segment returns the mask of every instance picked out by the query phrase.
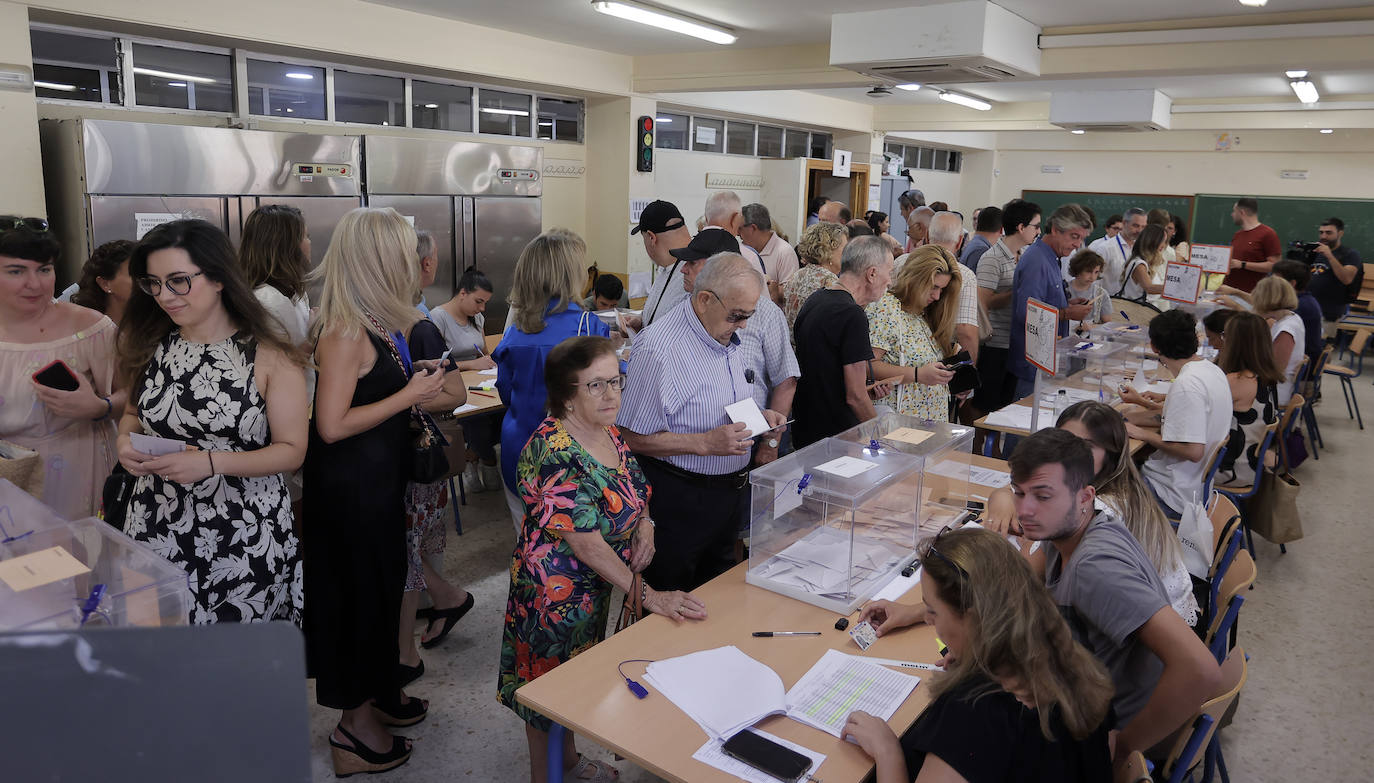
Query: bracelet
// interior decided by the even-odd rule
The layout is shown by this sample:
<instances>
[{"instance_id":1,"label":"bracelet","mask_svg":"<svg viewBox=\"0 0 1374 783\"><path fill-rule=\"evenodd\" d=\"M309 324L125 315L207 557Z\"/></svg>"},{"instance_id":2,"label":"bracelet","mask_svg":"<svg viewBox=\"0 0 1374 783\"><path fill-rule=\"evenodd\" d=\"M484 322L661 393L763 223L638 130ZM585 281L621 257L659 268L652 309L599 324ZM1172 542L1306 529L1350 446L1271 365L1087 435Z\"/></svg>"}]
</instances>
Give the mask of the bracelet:
<instances>
[{"instance_id":1,"label":"bracelet","mask_svg":"<svg viewBox=\"0 0 1374 783\"><path fill-rule=\"evenodd\" d=\"M211 471L211 475L217 475L213 461L212 452L207 450L206 452L207 458L209 462Z\"/></svg>"},{"instance_id":2,"label":"bracelet","mask_svg":"<svg viewBox=\"0 0 1374 783\"><path fill-rule=\"evenodd\" d=\"M647 582L641 581L641 588L640 605L643 606L647 603L647 592L649 588Z\"/></svg>"},{"instance_id":3,"label":"bracelet","mask_svg":"<svg viewBox=\"0 0 1374 783\"><path fill-rule=\"evenodd\" d=\"M110 397L100 397L106 403L107 407L106 411L101 415L93 419L93 421L101 421L109 418L112 414L112 403Z\"/></svg>"}]
</instances>

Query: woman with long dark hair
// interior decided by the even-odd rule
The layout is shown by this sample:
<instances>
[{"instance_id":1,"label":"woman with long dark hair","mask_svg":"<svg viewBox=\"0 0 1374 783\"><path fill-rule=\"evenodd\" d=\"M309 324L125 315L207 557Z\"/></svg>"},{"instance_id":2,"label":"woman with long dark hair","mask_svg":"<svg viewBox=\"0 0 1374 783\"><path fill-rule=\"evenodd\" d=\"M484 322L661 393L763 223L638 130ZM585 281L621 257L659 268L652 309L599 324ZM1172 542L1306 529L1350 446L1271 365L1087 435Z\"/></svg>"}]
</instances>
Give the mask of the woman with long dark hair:
<instances>
[{"instance_id":1,"label":"woman with long dark hair","mask_svg":"<svg viewBox=\"0 0 1374 783\"><path fill-rule=\"evenodd\" d=\"M245 221L239 248L239 261L245 277L254 294L270 314L280 322L291 343L299 345L306 344L310 312L305 280L310 270L310 255L311 241L300 209L287 205L263 205L252 211Z\"/></svg>"},{"instance_id":2,"label":"woman with long dark hair","mask_svg":"<svg viewBox=\"0 0 1374 783\"><path fill-rule=\"evenodd\" d=\"M128 272L128 261L136 245L132 240L112 240L97 247L83 266L78 290L71 298L72 303L104 313L117 325L121 319L126 305L134 290L134 284Z\"/></svg>"},{"instance_id":3,"label":"woman with long dark hair","mask_svg":"<svg viewBox=\"0 0 1374 783\"><path fill-rule=\"evenodd\" d=\"M119 461L137 479L128 508L124 531L187 571L194 600L190 621L197 624L285 619L300 625L303 604L300 559L289 498L282 474L299 468L305 456L307 403L301 353L283 339L239 272L232 246L222 231L203 220L178 220L153 228L137 246L128 265L140 291L131 298L119 334L119 376L131 397L119 427ZM159 456L138 450L133 434L151 435L180 443L184 449Z\"/></svg>"},{"instance_id":4,"label":"woman with long dark hair","mask_svg":"<svg viewBox=\"0 0 1374 783\"><path fill-rule=\"evenodd\" d=\"M1232 394L1232 425L1216 480L1218 485L1243 486L1254 481L1258 468L1258 453L1266 427L1278 419L1277 385L1284 381L1284 373L1275 359L1268 322L1260 316L1249 312L1236 312L1226 321L1223 344L1216 360L1217 365L1226 373Z\"/></svg>"}]
</instances>

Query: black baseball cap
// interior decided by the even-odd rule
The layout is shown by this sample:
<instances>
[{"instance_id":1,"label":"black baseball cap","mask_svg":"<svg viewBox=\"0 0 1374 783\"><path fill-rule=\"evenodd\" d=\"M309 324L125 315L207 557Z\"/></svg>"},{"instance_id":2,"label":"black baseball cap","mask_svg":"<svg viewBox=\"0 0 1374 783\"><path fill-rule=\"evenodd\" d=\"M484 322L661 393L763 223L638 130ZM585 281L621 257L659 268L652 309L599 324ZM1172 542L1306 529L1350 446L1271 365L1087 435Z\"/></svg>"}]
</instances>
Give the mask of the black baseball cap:
<instances>
[{"instance_id":1,"label":"black baseball cap","mask_svg":"<svg viewBox=\"0 0 1374 783\"><path fill-rule=\"evenodd\" d=\"M631 231L631 236L643 231L659 233L680 228L685 225L685 221L680 211L673 203L662 200L654 200L642 210L639 222Z\"/></svg>"},{"instance_id":2,"label":"black baseball cap","mask_svg":"<svg viewBox=\"0 0 1374 783\"><path fill-rule=\"evenodd\" d=\"M721 228L707 228L699 232L686 247L670 250L671 255L680 260L691 262L708 258L718 253L723 252L740 253L740 246L737 238L728 231Z\"/></svg>"}]
</instances>

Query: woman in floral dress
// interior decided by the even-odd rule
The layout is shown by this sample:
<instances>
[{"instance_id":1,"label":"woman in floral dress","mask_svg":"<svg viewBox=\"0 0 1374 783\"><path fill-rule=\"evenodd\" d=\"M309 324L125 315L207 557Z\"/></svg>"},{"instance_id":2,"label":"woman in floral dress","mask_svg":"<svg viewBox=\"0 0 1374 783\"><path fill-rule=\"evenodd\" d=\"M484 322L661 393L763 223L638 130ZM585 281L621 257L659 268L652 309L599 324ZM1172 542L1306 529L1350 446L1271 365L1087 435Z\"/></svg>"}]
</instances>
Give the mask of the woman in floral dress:
<instances>
[{"instance_id":1,"label":"woman in floral dress","mask_svg":"<svg viewBox=\"0 0 1374 783\"><path fill-rule=\"evenodd\" d=\"M798 254L804 265L783 284L783 308L790 330L802 306L810 295L836 281L840 269L842 252L848 241L847 227L838 224L818 223L809 227L804 231L797 247Z\"/></svg>"},{"instance_id":2,"label":"woman in floral dress","mask_svg":"<svg viewBox=\"0 0 1374 783\"><path fill-rule=\"evenodd\" d=\"M894 276L890 292L866 308L870 329L870 340L874 355L873 370L875 379L901 378L891 401L897 412L934 421L949 421L949 395L947 386L953 375L940 361L953 352L955 318L959 297L960 278L953 255L939 245L926 245L915 250Z\"/></svg>"},{"instance_id":3,"label":"woman in floral dress","mask_svg":"<svg viewBox=\"0 0 1374 783\"><path fill-rule=\"evenodd\" d=\"M527 510L514 552L499 671L498 699L527 722L532 782L546 781L549 719L515 702L515 690L598 642L606 626L612 586L629 591L635 574L647 566L654 554L653 522L646 516L650 490L639 467L614 425L624 381L610 340L598 337L574 337L563 341L550 352L545 368L550 416L540 424L521 453L517 469L519 493ZM704 619L704 606L689 593L656 591L645 584L641 592L645 609L675 619ZM577 755L570 732L564 740L565 780L610 781L619 773L609 766Z\"/></svg>"}]
</instances>

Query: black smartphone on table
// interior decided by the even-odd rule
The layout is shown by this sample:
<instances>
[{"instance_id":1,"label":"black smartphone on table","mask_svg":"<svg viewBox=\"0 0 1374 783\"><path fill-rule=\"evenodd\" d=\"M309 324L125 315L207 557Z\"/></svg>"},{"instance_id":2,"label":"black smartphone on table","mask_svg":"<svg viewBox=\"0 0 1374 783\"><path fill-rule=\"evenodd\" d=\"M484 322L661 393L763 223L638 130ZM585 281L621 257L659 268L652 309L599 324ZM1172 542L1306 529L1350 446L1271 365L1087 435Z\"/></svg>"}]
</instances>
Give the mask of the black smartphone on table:
<instances>
[{"instance_id":1,"label":"black smartphone on table","mask_svg":"<svg viewBox=\"0 0 1374 783\"><path fill-rule=\"evenodd\" d=\"M76 391L79 387L79 381L71 369L62 360L56 360L33 374L32 379L42 385L52 388L65 391Z\"/></svg>"},{"instance_id":2,"label":"black smartphone on table","mask_svg":"<svg viewBox=\"0 0 1374 783\"><path fill-rule=\"evenodd\" d=\"M746 729L737 733L724 742L721 750L729 756L788 783L796 783L804 779L811 766L811 760L804 755Z\"/></svg>"}]
</instances>

